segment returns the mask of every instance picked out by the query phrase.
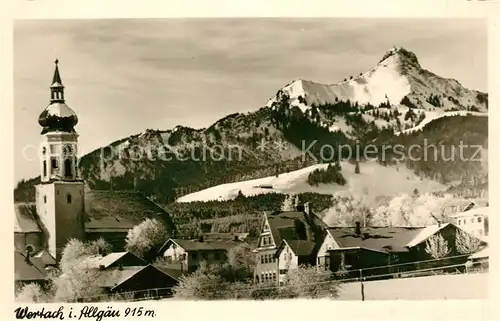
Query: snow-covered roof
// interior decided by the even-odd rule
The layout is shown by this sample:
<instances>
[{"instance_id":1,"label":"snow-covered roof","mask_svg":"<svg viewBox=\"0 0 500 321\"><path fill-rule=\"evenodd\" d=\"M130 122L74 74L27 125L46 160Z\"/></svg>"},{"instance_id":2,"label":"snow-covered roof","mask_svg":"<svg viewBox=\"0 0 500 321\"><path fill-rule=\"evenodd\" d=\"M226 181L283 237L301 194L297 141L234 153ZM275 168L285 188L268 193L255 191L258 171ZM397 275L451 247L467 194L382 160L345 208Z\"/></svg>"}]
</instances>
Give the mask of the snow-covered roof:
<instances>
[{"instance_id":1,"label":"snow-covered roof","mask_svg":"<svg viewBox=\"0 0 500 321\"><path fill-rule=\"evenodd\" d=\"M410 241L407 245L409 247L413 247L425 241L430 237L435 234L442 229L450 224L451 223L448 223L444 224L437 224L428 226L424 228L416 235L414 239Z\"/></svg>"},{"instance_id":2,"label":"snow-covered roof","mask_svg":"<svg viewBox=\"0 0 500 321\"><path fill-rule=\"evenodd\" d=\"M449 216L455 218L457 217L468 216L477 216L475 215L489 216L489 212L490 210L488 206L485 207L473 208L469 210L452 215Z\"/></svg>"},{"instance_id":3,"label":"snow-covered roof","mask_svg":"<svg viewBox=\"0 0 500 321\"><path fill-rule=\"evenodd\" d=\"M110 253L102 258L99 262L99 265L104 267L105 268L106 268L118 260L122 257L128 253L126 252L112 252L114 253Z\"/></svg>"},{"instance_id":4,"label":"snow-covered roof","mask_svg":"<svg viewBox=\"0 0 500 321\"><path fill-rule=\"evenodd\" d=\"M473 259L485 258L489 257L489 247L485 247L485 248L478 252L471 255L470 258Z\"/></svg>"}]
</instances>

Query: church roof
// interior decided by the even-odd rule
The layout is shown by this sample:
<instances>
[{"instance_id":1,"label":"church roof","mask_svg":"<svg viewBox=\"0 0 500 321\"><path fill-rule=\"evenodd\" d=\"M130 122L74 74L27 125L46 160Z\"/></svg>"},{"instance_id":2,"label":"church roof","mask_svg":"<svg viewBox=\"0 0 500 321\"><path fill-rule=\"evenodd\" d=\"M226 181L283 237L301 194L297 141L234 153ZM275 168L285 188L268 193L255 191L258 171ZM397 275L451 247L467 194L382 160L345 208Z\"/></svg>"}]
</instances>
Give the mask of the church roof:
<instances>
[{"instance_id":1,"label":"church roof","mask_svg":"<svg viewBox=\"0 0 500 321\"><path fill-rule=\"evenodd\" d=\"M145 218L156 218L164 223L166 227L171 230L176 229L169 214L161 207L147 198L143 194L135 192L109 191L98 191L94 190L85 193L86 218L85 225L86 232L94 232L114 230L127 230L142 222Z\"/></svg>"},{"instance_id":2,"label":"church roof","mask_svg":"<svg viewBox=\"0 0 500 321\"><path fill-rule=\"evenodd\" d=\"M14 233L34 233L41 232L41 230L37 223L36 218L36 208L35 203L18 203L14 205L15 212L14 227Z\"/></svg>"},{"instance_id":3,"label":"church roof","mask_svg":"<svg viewBox=\"0 0 500 321\"><path fill-rule=\"evenodd\" d=\"M170 231L176 229L170 216L162 207L151 201L141 193L133 192L105 191L94 191L85 191L85 201L86 213L85 228L86 232L125 232L137 225L147 218L156 218L164 223ZM42 232L37 223L37 216L35 203L17 203L15 206L15 222L14 231L17 233L25 233Z\"/></svg>"}]
</instances>

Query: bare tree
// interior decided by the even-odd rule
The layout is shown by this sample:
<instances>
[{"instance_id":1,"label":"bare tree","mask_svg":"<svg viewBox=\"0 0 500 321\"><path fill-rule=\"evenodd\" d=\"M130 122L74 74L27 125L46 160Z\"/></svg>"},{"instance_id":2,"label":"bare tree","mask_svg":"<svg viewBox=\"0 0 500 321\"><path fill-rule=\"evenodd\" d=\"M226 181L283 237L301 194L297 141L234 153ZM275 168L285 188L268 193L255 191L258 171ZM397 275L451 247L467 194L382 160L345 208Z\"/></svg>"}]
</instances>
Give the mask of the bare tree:
<instances>
[{"instance_id":1,"label":"bare tree","mask_svg":"<svg viewBox=\"0 0 500 321\"><path fill-rule=\"evenodd\" d=\"M470 254L474 253L478 251L480 246L481 246L481 242L482 241L477 238L462 230L458 230L456 235L455 244L458 252L462 254Z\"/></svg>"},{"instance_id":2,"label":"bare tree","mask_svg":"<svg viewBox=\"0 0 500 321\"><path fill-rule=\"evenodd\" d=\"M438 234L432 236L427 240L426 245L425 251L431 256L435 259L440 259L448 255L451 251L449 247L447 242L442 235Z\"/></svg>"}]
</instances>

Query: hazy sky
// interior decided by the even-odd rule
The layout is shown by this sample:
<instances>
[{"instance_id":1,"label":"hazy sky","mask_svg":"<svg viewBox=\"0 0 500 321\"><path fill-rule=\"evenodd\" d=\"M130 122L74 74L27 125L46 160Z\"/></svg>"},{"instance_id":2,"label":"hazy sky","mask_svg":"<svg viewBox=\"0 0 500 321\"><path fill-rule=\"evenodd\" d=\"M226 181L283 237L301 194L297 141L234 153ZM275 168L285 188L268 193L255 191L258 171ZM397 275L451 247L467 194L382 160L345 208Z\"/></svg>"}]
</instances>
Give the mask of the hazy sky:
<instances>
[{"instance_id":1,"label":"hazy sky","mask_svg":"<svg viewBox=\"0 0 500 321\"><path fill-rule=\"evenodd\" d=\"M203 127L230 113L251 111L262 107L277 90L297 78L332 83L367 70L375 65L392 46L402 46L416 53L422 66L442 76L456 79L469 88L487 91L487 25L480 20L452 19L429 20L425 19L316 19L206 19L112 20L46 20L16 21L14 33L15 179L28 178L39 174L39 166L34 147L38 147L41 129L36 120L49 101L49 88L53 73L55 57L59 58L61 75L66 88L66 102L78 114L80 121L76 128L80 136L80 150L87 152L129 135L138 133L148 128L167 129L180 125Z\"/></svg>"}]
</instances>

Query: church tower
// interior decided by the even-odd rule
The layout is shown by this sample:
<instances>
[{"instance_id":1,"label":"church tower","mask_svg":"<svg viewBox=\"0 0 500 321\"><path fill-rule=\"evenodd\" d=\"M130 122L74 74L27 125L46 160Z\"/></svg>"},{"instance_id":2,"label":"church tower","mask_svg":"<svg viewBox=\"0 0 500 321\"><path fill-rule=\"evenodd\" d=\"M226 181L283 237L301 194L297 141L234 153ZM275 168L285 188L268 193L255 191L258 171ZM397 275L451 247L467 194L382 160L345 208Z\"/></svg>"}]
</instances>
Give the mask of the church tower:
<instances>
[{"instance_id":1,"label":"church tower","mask_svg":"<svg viewBox=\"0 0 500 321\"><path fill-rule=\"evenodd\" d=\"M60 260L61 252L69 239L73 238L84 239L85 235L83 218L85 213L84 196L84 183L79 177L77 165L77 146L78 135L74 128L78 121L77 114L65 104L64 89L59 70L58 60L56 60L52 84L50 88L50 103L40 115L38 121L42 127L40 149L40 159L41 183L36 186L36 202L37 212L43 225L45 242L45 246L51 255L58 261Z\"/></svg>"}]
</instances>

